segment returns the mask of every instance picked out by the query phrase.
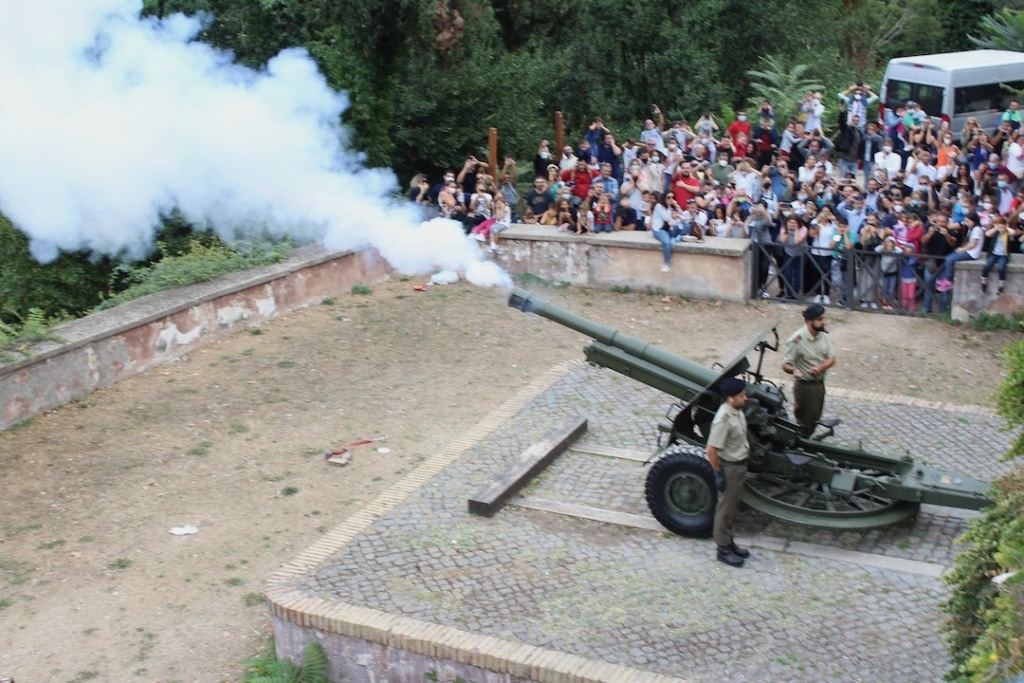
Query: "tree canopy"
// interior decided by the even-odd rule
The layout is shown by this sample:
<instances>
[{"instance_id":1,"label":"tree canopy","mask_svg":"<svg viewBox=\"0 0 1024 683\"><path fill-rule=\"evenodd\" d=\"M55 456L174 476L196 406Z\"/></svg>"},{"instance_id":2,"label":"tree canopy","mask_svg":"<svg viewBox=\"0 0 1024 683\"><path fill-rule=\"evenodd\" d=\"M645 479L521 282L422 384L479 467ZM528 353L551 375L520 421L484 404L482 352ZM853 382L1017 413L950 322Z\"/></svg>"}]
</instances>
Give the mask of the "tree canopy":
<instances>
[{"instance_id":1,"label":"tree canopy","mask_svg":"<svg viewBox=\"0 0 1024 683\"><path fill-rule=\"evenodd\" d=\"M748 71L761 69L769 57L774 72L839 89L858 79L877 83L884 64L891 56L971 48L968 36L983 29L979 22L985 14L1003 8L988 0L941 3L936 0L770 0L755 4L724 0L696 0L683 4L656 0L565 2L540 0L145 0L145 13L163 16L176 11L210 13L211 21L202 39L233 51L241 62L257 67L285 47L306 46L333 86L349 92L352 104L345 118L355 131L354 141L373 165L392 166L402 177L459 165L467 153L482 153L488 126L498 127L504 155L530 155L541 137L550 137L553 111L563 110L570 135L576 135L599 114L621 137L636 134L639 122L656 102L670 118L697 117L701 111L729 111L755 93Z\"/></svg>"}]
</instances>

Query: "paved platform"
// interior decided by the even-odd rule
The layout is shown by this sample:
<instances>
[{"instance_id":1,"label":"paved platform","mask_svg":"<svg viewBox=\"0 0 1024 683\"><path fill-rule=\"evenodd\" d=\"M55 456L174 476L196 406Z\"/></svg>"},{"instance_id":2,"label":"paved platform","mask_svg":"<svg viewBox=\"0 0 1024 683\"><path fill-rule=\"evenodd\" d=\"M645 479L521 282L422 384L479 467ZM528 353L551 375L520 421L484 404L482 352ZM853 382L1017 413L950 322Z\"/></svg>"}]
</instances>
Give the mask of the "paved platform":
<instances>
[{"instance_id":1,"label":"paved platform","mask_svg":"<svg viewBox=\"0 0 1024 683\"><path fill-rule=\"evenodd\" d=\"M779 524L748 511L742 515L741 533L752 540L754 552L744 569L734 570L714 561L712 543L661 532L642 501L644 470L636 457L655 449L655 426L672 398L613 373L574 363L552 373L368 508L272 578L269 591L280 647L289 655L314 636L328 645L334 633L343 639L329 648L333 670L352 680L422 680L424 672L442 673L438 680L591 681L687 680L692 681L938 681L948 668L939 607L948 594L939 574L951 562L970 513L924 508L914 522L876 531L836 533ZM901 400L883 401L833 391L825 411L844 418L836 439L901 456L907 449L925 462L991 478L1007 468L997 461L1013 437L990 412ZM575 414L589 418L589 432L490 520L468 515L466 501L540 436Z\"/></svg>"}]
</instances>

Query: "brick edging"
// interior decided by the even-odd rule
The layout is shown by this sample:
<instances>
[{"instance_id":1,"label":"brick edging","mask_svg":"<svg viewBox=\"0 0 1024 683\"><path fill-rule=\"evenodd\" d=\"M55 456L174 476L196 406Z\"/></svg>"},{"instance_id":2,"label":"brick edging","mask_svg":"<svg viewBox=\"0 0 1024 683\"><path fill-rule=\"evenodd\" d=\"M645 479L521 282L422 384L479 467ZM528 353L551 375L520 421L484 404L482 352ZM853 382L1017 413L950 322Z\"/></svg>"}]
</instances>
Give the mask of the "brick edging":
<instances>
[{"instance_id":1,"label":"brick edging","mask_svg":"<svg viewBox=\"0 0 1024 683\"><path fill-rule=\"evenodd\" d=\"M306 592L298 585L299 580L345 546L471 448L480 442L582 361L574 360L556 365L528 384L440 452L427 460L361 510L347 519L270 576L267 581L266 595L271 614L297 625L400 649L426 656L449 660L544 683L687 683L682 679L489 636L328 599Z\"/></svg>"}]
</instances>

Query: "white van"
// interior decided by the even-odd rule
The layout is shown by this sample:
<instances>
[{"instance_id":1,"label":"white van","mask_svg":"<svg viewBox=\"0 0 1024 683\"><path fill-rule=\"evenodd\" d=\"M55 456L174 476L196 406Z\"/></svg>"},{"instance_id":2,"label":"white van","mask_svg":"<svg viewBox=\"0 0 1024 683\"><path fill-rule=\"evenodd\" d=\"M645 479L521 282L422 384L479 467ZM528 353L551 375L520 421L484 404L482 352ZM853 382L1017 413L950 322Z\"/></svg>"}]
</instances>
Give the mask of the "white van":
<instances>
[{"instance_id":1,"label":"white van","mask_svg":"<svg viewBox=\"0 0 1024 683\"><path fill-rule=\"evenodd\" d=\"M908 100L914 101L938 123L940 119L949 122L954 133L958 133L968 118L975 117L982 129L992 132L997 126L1013 95L1002 84L1017 90L1024 89L1024 52L997 50L975 50L896 58L889 61L880 92L880 106L891 109L906 104Z\"/></svg>"}]
</instances>

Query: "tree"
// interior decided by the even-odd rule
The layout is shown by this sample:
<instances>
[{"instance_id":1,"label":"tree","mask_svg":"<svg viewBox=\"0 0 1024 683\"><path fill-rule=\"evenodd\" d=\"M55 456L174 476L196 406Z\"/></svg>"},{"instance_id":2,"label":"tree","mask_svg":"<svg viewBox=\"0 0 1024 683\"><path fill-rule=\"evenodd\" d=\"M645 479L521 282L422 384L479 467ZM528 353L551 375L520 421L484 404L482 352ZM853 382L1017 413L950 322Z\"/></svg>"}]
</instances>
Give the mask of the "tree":
<instances>
[{"instance_id":1,"label":"tree","mask_svg":"<svg viewBox=\"0 0 1024 683\"><path fill-rule=\"evenodd\" d=\"M1024 12L1006 9L983 17L979 26L981 34L977 36L970 35L969 39L974 46L981 49L996 49L1020 51L1024 51Z\"/></svg>"},{"instance_id":2,"label":"tree","mask_svg":"<svg viewBox=\"0 0 1024 683\"><path fill-rule=\"evenodd\" d=\"M751 107L757 106L760 100L768 100L772 103L777 118L784 121L797 116L800 101L807 91L822 91L825 87L814 79L807 76L811 68L808 64L794 64L790 66L777 57L769 56L761 59L761 68L757 70L750 70L745 73L751 78L750 87L754 96L751 101Z\"/></svg>"}]
</instances>

